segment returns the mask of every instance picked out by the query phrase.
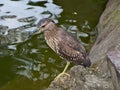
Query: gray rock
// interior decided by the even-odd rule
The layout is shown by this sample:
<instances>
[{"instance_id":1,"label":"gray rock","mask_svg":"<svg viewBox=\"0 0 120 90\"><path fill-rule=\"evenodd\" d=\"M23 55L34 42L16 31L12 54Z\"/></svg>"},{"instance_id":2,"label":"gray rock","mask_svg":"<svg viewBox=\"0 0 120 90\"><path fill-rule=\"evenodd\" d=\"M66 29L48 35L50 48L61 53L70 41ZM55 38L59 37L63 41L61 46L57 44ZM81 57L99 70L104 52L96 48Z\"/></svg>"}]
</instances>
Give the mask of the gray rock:
<instances>
[{"instance_id":1,"label":"gray rock","mask_svg":"<svg viewBox=\"0 0 120 90\"><path fill-rule=\"evenodd\" d=\"M107 56L108 56L108 67L110 71L111 75L111 77L115 90L118 90L119 89L119 85L120 73L120 51L113 51L109 52Z\"/></svg>"},{"instance_id":2,"label":"gray rock","mask_svg":"<svg viewBox=\"0 0 120 90\"><path fill-rule=\"evenodd\" d=\"M116 71L118 70L116 65L114 64L117 63L119 59L115 58L116 56L115 54L113 55L112 53L112 57L110 56L112 50L114 52L120 51L120 37L119 39L120 35L120 0L109 0L109 1L104 12L103 13L97 26L98 30L98 36L95 43L91 49L90 53L89 55L92 62L92 64L93 64L97 65L100 70L101 70L103 74L106 74L106 76L111 77L111 80L114 86L114 90L120 90L119 85L120 85L119 81L120 83L120 76ZM114 60L114 62L113 61L113 56L116 60ZM108 58L107 56L108 54ZM119 63L118 65L120 65Z\"/></svg>"},{"instance_id":3,"label":"gray rock","mask_svg":"<svg viewBox=\"0 0 120 90\"><path fill-rule=\"evenodd\" d=\"M61 76L57 81L55 80L53 81L47 90L114 90L113 87L112 83L110 82L106 79L101 77L102 76L96 75L95 75L93 71L88 69L86 69L83 67L79 65L78 66L74 66L73 69L72 67L69 73L70 75L70 77L69 77L65 75Z\"/></svg>"},{"instance_id":4,"label":"gray rock","mask_svg":"<svg viewBox=\"0 0 120 90\"><path fill-rule=\"evenodd\" d=\"M116 70L120 76L120 51L112 51L108 53L108 60L111 61L111 62L116 69Z\"/></svg>"},{"instance_id":5,"label":"gray rock","mask_svg":"<svg viewBox=\"0 0 120 90\"><path fill-rule=\"evenodd\" d=\"M119 39L120 33L120 16L119 18L120 10L120 0L110 0L107 5L105 11L103 13L97 26L98 32L98 36L96 41L94 45L91 49L90 54L90 58L93 64L105 58L107 53L110 51L116 50L120 50L120 37Z\"/></svg>"}]
</instances>

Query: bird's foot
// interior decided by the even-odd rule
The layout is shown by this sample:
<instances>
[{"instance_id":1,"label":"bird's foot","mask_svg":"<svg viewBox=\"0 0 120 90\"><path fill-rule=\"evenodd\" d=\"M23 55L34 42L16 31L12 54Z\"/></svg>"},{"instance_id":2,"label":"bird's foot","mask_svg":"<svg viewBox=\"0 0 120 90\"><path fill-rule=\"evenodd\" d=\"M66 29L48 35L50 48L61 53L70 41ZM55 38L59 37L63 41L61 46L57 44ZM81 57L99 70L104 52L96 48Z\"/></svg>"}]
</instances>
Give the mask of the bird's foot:
<instances>
[{"instance_id":1,"label":"bird's foot","mask_svg":"<svg viewBox=\"0 0 120 90\"><path fill-rule=\"evenodd\" d=\"M70 77L70 74L64 72L60 73L58 76L57 75L55 79L57 82L58 78L59 78L63 75L67 75L66 76Z\"/></svg>"}]
</instances>

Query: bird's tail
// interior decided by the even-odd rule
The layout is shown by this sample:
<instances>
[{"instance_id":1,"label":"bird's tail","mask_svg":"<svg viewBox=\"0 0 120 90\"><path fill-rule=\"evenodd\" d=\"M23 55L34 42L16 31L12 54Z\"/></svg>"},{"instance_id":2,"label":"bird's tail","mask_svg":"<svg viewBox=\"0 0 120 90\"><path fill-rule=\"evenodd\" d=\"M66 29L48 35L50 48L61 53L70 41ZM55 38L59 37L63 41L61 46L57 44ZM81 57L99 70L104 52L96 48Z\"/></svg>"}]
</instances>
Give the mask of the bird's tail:
<instances>
[{"instance_id":1,"label":"bird's tail","mask_svg":"<svg viewBox=\"0 0 120 90\"><path fill-rule=\"evenodd\" d=\"M91 66L91 62L87 54L85 61L84 59L84 61L83 66L86 67L90 67Z\"/></svg>"}]
</instances>

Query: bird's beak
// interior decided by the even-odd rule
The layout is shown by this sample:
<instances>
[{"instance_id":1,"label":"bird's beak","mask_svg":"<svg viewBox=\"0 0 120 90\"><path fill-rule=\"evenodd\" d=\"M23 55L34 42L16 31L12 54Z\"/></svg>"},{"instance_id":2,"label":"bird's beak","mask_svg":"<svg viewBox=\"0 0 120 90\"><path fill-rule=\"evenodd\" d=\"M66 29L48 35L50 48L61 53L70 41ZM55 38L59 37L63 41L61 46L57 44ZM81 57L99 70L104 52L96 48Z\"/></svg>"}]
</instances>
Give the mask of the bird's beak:
<instances>
[{"instance_id":1,"label":"bird's beak","mask_svg":"<svg viewBox=\"0 0 120 90\"><path fill-rule=\"evenodd\" d=\"M31 31L30 35L27 37L30 38L35 35L40 34L42 32L42 28L39 28L35 29L32 33Z\"/></svg>"},{"instance_id":2,"label":"bird's beak","mask_svg":"<svg viewBox=\"0 0 120 90\"><path fill-rule=\"evenodd\" d=\"M38 28L34 31L33 31L32 35L40 34L41 32L41 28Z\"/></svg>"}]
</instances>

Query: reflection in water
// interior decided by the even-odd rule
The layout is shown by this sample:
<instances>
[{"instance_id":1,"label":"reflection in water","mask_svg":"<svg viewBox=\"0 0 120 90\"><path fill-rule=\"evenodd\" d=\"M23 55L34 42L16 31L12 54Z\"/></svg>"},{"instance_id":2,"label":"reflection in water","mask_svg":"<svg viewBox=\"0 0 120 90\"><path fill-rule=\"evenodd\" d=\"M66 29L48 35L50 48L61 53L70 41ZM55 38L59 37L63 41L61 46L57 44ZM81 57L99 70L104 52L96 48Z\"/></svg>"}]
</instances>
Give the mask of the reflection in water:
<instances>
[{"instance_id":1,"label":"reflection in water","mask_svg":"<svg viewBox=\"0 0 120 90\"><path fill-rule=\"evenodd\" d=\"M57 24L75 35L81 41L88 51L93 42L94 41L96 32L95 33L94 27L102 10L103 10L103 6L105 2L100 2L102 1L97 2L89 0L87 2L83 0L77 0L75 1L76 2L64 0L66 1L50 0L1 0L0 3L0 89L5 90L14 90L12 89L21 90L40 90L44 89L49 85L50 81L54 79L54 77L60 73L62 69L63 69L66 62L62 60L47 46L45 42L42 34L38 36L34 36L32 39L28 38L28 37L32 31L33 32L36 28L36 23L42 18L46 18L48 17L54 19ZM92 6L88 8L87 9L88 4ZM71 5L75 5L75 8L74 6L72 7ZM94 11L97 13L92 13Z\"/></svg>"},{"instance_id":2,"label":"reflection in water","mask_svg":"<svg viewBox=\"0 0 120 90\"><path fill-rule=\"evenodd\" d=\"M5 44L3 43L11 44L23 42L25 41L30 33L31 32L35 29L35 25L37 21L38 20L44 17L44 18L46 17L50 17L54 19L61 16L59 16L62 11L62 9L58 6L52 3L51 0L49 1L41 1L37 2L28 0L18 1L18 2L6 0L1 2L4 5L1 7L0 24L2 26L0 26L0 31L8 32L7 33L5 36L4 34L0 35L0 41L2 45L2 43ZM1 27L6 27L6 26L9 28L5 29L7 30L1 29ZM42 4L46 7L43 7L39 4ZM26 28L27 30L27 32L22 32L25 31ZM50 13L45 13L45 12L49 12ZM29 27L29 31L28 29Z\"/></svg>"},{"instance_id":3,"label":"reflection in water","mask_svg":"<svg viewBox=\"0 0 120 90\"><path fill-rule=\"evenodd\" d=\"M23 75L29 78L29 79L36 80L43 80L48 78L48 80L51 80L55 75L52 74L55 73L59 73L59 71L55 71L57 70L53 67L59 68L62 68L63 67L63 65L58 66L60 65L59 64L64 64L62 63L61 62L57 65L53 65L57 62L58 62L58 61L54 59L57 58L59 60L61 59L49 48L48 47L45 43L43 39L42 34L37 41L36 39L35 41L36 37L33 38L34 41L27 41L29 42L24 44L18 45L17 49L18 48L16 52L15 53L14 59L18 61L24 63L17 67L18 69L17 75L18 74ZM33 42L38 42L37 44ZM61 66L62 66L62 67L59 67ZM40 40L42 41L39 41Z\"/></svg>"}]
</instances>

